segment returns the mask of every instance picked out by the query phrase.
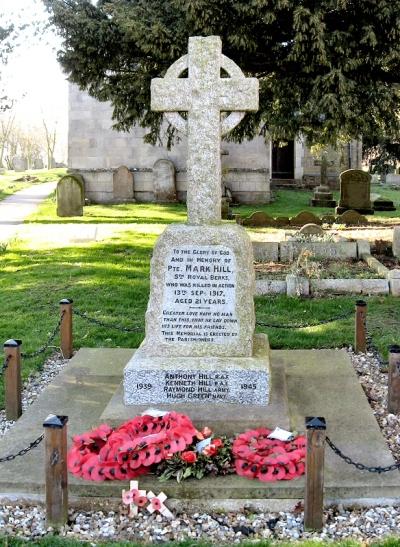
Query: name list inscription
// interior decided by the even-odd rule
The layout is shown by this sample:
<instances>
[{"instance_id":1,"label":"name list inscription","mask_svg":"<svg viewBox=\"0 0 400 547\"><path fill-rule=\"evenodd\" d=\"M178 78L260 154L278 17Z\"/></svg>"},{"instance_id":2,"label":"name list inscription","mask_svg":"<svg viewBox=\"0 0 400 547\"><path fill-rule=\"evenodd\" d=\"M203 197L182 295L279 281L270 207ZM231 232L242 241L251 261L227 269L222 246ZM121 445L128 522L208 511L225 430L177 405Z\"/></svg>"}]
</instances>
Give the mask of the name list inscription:
<instances>
[{"instance_id":1,"label":"name list inscription","mask_svg":"<svg viewBox=\"0 0 400 547\"><path fill-rule=\"evenodd\" d=\"M267 405L269 396L269 374L265 371L259 371L238 369L232 370L206 370L175 370L157 371L151 370L135 371L132 381L135 404L158 403L231 403Z\"/></svg>"},{"instance_id":2,"label":"name list inscription","mask_svg":"<svg viewBox=\"0 0 400 547\"><path fill-rule=\"evenodd\" d=\"M161 331L162 335L167 342L197 342L228 343L239 334L239 322L236 315L236 258L229 247L218 245L199 246L183 245L173 248L167 257L165 267L165 279Z\"/></svg>"}]
</instances>

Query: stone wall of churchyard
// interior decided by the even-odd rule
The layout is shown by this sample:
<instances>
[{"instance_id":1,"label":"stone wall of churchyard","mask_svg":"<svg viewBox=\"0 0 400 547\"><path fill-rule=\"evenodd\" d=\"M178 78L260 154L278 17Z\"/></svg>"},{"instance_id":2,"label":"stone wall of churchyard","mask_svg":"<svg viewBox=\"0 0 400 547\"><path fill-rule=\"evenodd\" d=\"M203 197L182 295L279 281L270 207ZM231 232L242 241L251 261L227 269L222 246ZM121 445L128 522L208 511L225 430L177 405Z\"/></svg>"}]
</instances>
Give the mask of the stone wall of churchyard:
<instances>
[{"instance_id":1,"label":"stone wall of churchyard","mask_svg":"<svg viewBox=\"0 0 400 547\"><path fill-rule=\"evenodd\" d=\"M70 85L69 110L68 166L70 170L81 174L85 181L85 196L94 202L110 202L114 201L113 188L113 173L122 165L126 165L133 174L134 180L134 199L145 202L154 200L153 181L153 166L158 159L168 159L174 163L176 174L176 191L178 199L184 200L186 196L186 140L184 136L170 151L161 146L154 146L144 143L143 137L147 130L137 127L129 132L117 132L112 129L112 109L109 103L101 103L82 92L75 85ZM270 201L270 156L269 147L261 137L240 145L224 142L222 160L223 180L231 190L236 200L243 203L264 203Z\"/></svg>"}]
</instances>

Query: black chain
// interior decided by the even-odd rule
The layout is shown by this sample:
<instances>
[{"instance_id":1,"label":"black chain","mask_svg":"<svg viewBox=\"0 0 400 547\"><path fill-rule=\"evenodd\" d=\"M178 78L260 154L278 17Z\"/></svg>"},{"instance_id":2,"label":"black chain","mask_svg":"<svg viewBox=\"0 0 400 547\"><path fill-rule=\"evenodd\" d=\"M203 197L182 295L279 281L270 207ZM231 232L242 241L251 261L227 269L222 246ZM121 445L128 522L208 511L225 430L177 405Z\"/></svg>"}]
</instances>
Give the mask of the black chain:
<instances>
[{"instance_id":1,"label":"black chain","mask_svg":"<svg viewBox=\"0 0 400 547\"><path fill-rule=\"evenodd\" d=\"M59 319L55 327L49 336L45 344L42 346L37 350L31 353L21 353L21 357L25 359L30 359L36 357L41 354L45 352L49 347L56 337L59 331L65 312L65 309L61 314Z\"/></svg>"},{"instance_id":2,"label":"black chain","mask_svg":"<svg viewBox=\"0 0 400 547\"><path fill-rule=\"evenodd\" d=\"M367 471L373 473L379 473L389 472L400 468L400 463L397 463L383 467L381 466L368 466L359 462L356 462L348 456L344 455L342 451L334 444L327 435L326 441L335 454L345 461L347 464L355 466L358 470Z\"/></svg>"},{"instance_id":3,"label":"black chain","mask_svg":"<svg viewBox=\"0 0 400 547\"><path fill-rule=\"evenodd\" d=\"M42 441L44 437L44 434L41 434L39 437L29 444L29 446L25 447L15 454L11 454L0 458L0 463L11 461L17 458L18 457L23 456L30 451L39 445Z\"/></svg>"},{"instance_id":4,"label":"black chain","mask_svg":"<svg viewBox=\"0 0 400 547\"><path fill-rule=\"evenodd\" d=\"M124 332L143 332L144 330L143 326L139 326L130 328L119 325L111 324L95 318L87 316L86 312L82 312L74 307L73 313L78 316L93 324L106 328L110 328Z\"/></svg>"},{"instance_id":5,"label":"black chain","mask_svg":"<svg viewBox=\"0 0 400 547\"><path fill-rule=\"evenodd\" d=\"M5 358L3 365L1 367L0 372L0 376L4 374L5 370L8 368L9 362L13 356L9 355Z\"/></svg>"},{"instance_id":6,"label":"black chain","mask_svg":"<svg viewBox=\"0 0 400 547\"><path fill-rule=\"evenodd\" d=\"M350 312L344 312L332 318L322 320L316 323L307 323L287 324L283 324L267 323L259 321L256 321L256 325L266 327L272 328L289 329L300 329L304 328L317 326L333 322L351 317L355 313L352 311Z\"/></svg>"}]
</instances>

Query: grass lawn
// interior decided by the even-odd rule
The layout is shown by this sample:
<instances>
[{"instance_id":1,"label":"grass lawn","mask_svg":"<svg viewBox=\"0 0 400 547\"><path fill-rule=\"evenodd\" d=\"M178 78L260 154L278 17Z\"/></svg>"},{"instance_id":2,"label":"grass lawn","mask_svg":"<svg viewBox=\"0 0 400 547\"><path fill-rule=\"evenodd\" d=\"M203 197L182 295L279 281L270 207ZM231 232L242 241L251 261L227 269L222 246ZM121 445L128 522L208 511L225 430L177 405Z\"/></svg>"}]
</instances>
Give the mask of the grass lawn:
<instances>
[{"instance_id":1,"label":"grass lawn","mask_svg":"<svg viewBox=\"0 0 400 547\"><path fill-rule=\"evenodd\" d=\"M163 223L182 222L186 221L186 205L181 203L164 205L154 204L144 204L92 205L84 207L84 217L75 217L61 218L56 216L56 206L54 194L42 203L37 212L30 216L26 222L43 223ZM313 192L309 190L279 190L274 192L275 202L264 205L241 205L233 208L233 212L245 217L256 211L263 211L272 216L293 216L304 210L308 210L318 215L327 214L332 214L335 210L326 208L316 208L309 205ZM394 201L397 211L378 212L368 217L370 221L387 224L391 222L396 223L400 222L400 190L385 189L378 185L374 185L371 191ZM339 192L335 192L335 198L338 199Z\"/></svg>"},{"instance_id":2,"label":"grass lawn","mask_svg":"<svg viewBox=\"0 0 400 547\"><path fill-rule=\"evenodd\" d=\"M83 541L61 538L53 536L51 537L26 541L21 539L13 538L0 538L0 545L6 547L40 546L41 547L75 547L89 545L121 547L137 547L145 545L144 543L130 542L97 541L90 543ZM366 543L357 540L347 539L342 541L307 540L291 542L275 540L247 541L232 544L226 543L226 546L233 545L243 547L274 547L279 545L279 547L290 547L294 544L298 547L317 547L322 545L326 546L345 547L362 547ZM191 540L179 542L168 542L161 544L166 547L211 547L216 544L202 541ZM372 541L367 544L373 547L399 547L400 541L398 538L387 538L385 539ZM146 545L154 545L149 543Z\"/></svg>"},{"instance_id":3,"label":"grass lawn","mask_svg":"<svg viewBox=\"0 0 400 547\"><path fill-rule=\"evenodd\" d=\"M128 230L107 241L61 248L38 248L33 250L23 243L16 241L0 254L0 341L12 338L23 339L22 352L30 353L40 347L46 340L58 320L58 301L64 297L73 298L76 308L106 322L121 324L126 327L144 325L144 317L149 294L149 263L156 235ZM272 348L334 348L353 344L354 330L352 314L356 297L341 297L305 300L277 296L256 298L257 320L281 324L305 323L309 324L333 317L343 312L350 313L349 319L303 329L257 328L268 333ZM398 328L400 317L400 299L388 297L370 297L369 302L369 326L377 346L386 353L388 344L399 343ZM128 333L93 325L75 315L74 324L74 347L137 347L143 338L143 332ZM23 374L25 378L43 364L43 357L23 360ZM0 379L0 405L3 400L3 384Z\"/></svg>"},{"instance_id":4,"label":"grass lawn","mask_svg":"<svg viewBox=\"0 0 400 547\"><path fill-rule=\"evenodd\" d=\"M0 201L12 194L16 192L32 185L57 180L67 173L65 168L58 168L57 169L47 170L31 170L20 172L9 171L5 174L0 176ZM36 180L20 180L28 177L32 177Z\"/></svg>"}]
</instances>

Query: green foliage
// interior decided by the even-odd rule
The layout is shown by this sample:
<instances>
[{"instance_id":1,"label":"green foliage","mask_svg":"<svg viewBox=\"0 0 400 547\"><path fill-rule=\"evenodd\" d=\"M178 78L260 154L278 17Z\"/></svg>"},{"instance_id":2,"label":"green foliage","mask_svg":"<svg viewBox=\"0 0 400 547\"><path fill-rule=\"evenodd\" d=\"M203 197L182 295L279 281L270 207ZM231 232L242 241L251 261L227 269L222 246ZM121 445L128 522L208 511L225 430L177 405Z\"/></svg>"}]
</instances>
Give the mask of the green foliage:
<instances>
[{"instance_id":1,"label":"green foliage","mask_svg":"<svg viewBox=\"0 0 400 547\"><path fill-rule=\"evenodd\" d=\"M335 143L339 140L384 132L392 138L400 133L400 119L395 114L399 108L400 31L399 16L400 0L322 0L316 3L305 0L253 0L246 2L238 0L98 0L95 4L87 0L43 0L64 42L58 57L70 80L101 101L111 101L114 109L115 128L126 131L136 124L149 128L148 140L154 143L161 136L171 143L175 135L171 127L164 136L160 134L161 114L149 111L151 78L163 76L170 63L187 52L188 37L198 35L221 35L224 53L238 63L246 74L258 77L260 82L260 110L246 116L229 138L240 141L260 133L275 139L290 139L301 130L310 142Z\"/></svg>"},{"instance_id":2,"label":"green foliage","mask_svg":"<svg viewBox=\"0 0 400 547\"><path fill-rule=\"evenodd\" d=\"M57 169L28 171L18 173L14 172L9 172L3 175L0 175L0 201L5 198L14 193L35 184L40 184L46 182L55 181L57 180L66 174L66 169L58 168Z\"/></svg>"}]
</instances>

